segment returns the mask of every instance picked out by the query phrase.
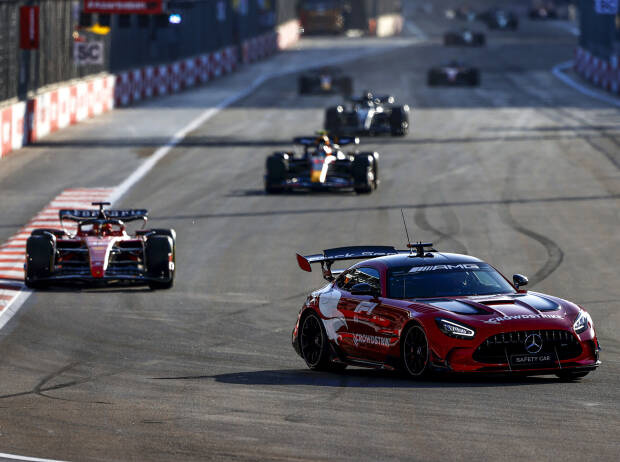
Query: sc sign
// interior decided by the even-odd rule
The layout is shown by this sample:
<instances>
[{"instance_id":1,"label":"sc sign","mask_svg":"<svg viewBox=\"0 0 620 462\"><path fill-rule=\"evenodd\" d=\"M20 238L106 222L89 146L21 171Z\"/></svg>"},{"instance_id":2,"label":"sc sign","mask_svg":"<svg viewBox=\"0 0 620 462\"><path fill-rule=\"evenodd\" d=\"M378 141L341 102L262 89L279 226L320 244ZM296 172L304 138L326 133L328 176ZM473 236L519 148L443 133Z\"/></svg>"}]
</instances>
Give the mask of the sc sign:
<instances>
[{"instance_id":1,"label":"sc sign","mask_svg":"<svg viewBox=\"0 0 620 462\"><path fill-rule=\"evenodd\" d=\"M99 64L103 64L104 47L103 42L97 41L93 41L89 42L74 42L74 60L77 65Z\"/></svg>"},{"instance_id":2,"label":"sc sign","mask_svg":"<svg viewBox=\"0 0 620 462\"><path fill-rule=\"evenodd\" d=\"M596 13L601 14L618 14L618 0L595 0L595 9Z\"/></svg>"}]
</instances>

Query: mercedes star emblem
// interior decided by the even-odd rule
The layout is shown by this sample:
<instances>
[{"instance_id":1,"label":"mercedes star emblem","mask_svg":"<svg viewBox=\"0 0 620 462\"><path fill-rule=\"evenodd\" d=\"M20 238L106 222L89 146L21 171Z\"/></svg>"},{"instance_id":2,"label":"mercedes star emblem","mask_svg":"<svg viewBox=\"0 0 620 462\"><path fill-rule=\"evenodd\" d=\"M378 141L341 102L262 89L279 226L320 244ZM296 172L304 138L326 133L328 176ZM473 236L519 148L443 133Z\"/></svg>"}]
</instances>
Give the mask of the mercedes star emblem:
<instances>
[{"instance_id":1,"label":"mercedes star emblem","mask_svg":"<svg viewBox=\"0 0 620 462\"><path fill-rule=\"evenodd\" d=\"M526 337L524 344L526 351L531 354L535 354L540 352L542 348L542 337L538 334L531 334Z\"/></svg>"}]
</instances>

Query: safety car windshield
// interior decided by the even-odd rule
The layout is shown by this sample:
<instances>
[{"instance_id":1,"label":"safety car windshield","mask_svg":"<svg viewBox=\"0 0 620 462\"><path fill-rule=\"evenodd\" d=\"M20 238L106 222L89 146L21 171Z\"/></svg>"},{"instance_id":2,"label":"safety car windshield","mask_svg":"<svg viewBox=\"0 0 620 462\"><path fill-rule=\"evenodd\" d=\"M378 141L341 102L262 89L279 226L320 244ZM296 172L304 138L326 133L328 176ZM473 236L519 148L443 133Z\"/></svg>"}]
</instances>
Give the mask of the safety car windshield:
<instances>
[{"instance_id":1,"label":"safety car windshield","mask_svg":"<svg viewBox=\"0 0 620 462\"><path fill-rule=\"evenodd\" d=\"M482 263L456 263L452 264L425 265L394 268L388 272L388 297L399 299L435 298L440 297L488 295L515 293L515 289L494 269L490 265Z\"/></svg>"}]
</instances>

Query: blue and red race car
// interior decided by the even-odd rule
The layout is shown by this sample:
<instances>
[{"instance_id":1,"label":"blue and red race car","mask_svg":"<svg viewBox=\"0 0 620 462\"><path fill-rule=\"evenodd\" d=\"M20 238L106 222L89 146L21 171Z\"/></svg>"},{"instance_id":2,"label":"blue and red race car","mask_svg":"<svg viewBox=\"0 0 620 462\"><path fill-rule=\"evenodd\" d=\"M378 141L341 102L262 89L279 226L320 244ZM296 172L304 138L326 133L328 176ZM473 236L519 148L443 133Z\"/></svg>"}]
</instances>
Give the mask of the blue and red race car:
<instances>
[{"instance_id":1,"label":"blue and red race car","mask_svg":"<svg viewBox=\"0 0 620 462\"><path fill-rule=\"evenodd\" d=\"M423 376L433 371L476 373L517 373L527 375L554 374L566 380L583 377L599 365L599 345L590 315L574 303L544 294L523 290L528 278L514 274L512 283L489 264L472 256L436 252L429 243L411 245L411 251L401 251L385 246L348 247L325 250L320 254L296 257L302 270L311 271L311 264L320 262L327 285L309 295L300 312L291 338L295 350L312 370L341 370L348 365L401 370L413 377ZM330 268L335 261L364 259L341 273Z\"/></svg>"}]
</instances>

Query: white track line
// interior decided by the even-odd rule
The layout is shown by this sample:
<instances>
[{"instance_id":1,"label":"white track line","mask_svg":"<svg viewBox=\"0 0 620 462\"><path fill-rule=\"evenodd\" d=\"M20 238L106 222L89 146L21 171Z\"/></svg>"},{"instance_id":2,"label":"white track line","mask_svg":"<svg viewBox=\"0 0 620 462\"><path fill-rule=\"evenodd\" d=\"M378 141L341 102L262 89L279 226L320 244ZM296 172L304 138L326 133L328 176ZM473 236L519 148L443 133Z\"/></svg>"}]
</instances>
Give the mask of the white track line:
<instances>
[{"instance_id":1,"label":"white track line","mask_svg":"<svg viewBox=\"0 0 620 462\"><path fill-rule=\"evenodd\" d=\"M564 83L574 89L587 96L620 108L620 99L604 93L600 91L594 90L583 85L568 76L564 71L573 67L574 65L574 61L569 61L556 65L552 70L553 75Z\"/></svg>"},{"instance_id":2,"label":"white track line","mask_svg":"<svg viewBox=\"0 0 620 462\"><path fill-rule=\"evenodd\" d=\"M64 462L59 460L47 459L39 458L27 457L15 455L0 453L0 459L19 460L19 461L40 462Z\"/></svg>"}]
</instances>

